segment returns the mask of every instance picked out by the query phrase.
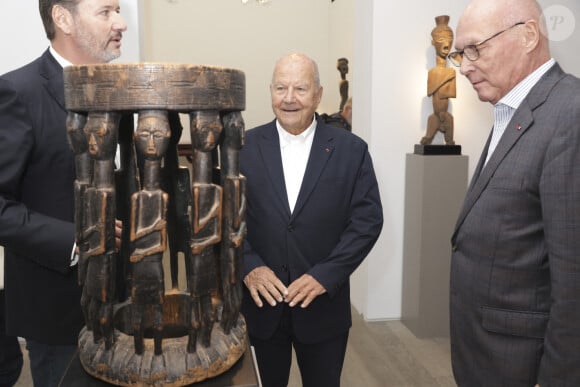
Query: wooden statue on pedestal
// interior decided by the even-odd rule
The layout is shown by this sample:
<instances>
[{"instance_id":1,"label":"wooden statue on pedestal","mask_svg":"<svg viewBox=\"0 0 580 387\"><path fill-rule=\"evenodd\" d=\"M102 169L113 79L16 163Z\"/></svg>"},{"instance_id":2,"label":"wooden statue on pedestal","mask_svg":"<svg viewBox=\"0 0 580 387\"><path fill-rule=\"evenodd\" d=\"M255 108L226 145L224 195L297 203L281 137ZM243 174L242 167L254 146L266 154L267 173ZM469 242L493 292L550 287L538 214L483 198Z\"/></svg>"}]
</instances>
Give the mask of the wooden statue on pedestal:
<instances>
[{"instance_id":1,"label":"wooden statue on pedestal","mask_svg":"<svg viewBox=\"0 0 580 387\"><path fill-rule=\"evenodd\" d=\"M449 20L449 16L442 15L435 18L436 26L432 31L432 43L435 48L436 54L436 66L429 71L428 76L427 95L432 98L433 112L428 118L426 135L422 138L420 143L423 145L431 144L437 131L443 132L446 145L454 145L453 134L454 125L453 120L453 116L448 112L449 98L456 98L456 74L455 69L447 67L447 57L451 49L453 42L453 32L448 25Z\"/></svg>"}]
</instances>

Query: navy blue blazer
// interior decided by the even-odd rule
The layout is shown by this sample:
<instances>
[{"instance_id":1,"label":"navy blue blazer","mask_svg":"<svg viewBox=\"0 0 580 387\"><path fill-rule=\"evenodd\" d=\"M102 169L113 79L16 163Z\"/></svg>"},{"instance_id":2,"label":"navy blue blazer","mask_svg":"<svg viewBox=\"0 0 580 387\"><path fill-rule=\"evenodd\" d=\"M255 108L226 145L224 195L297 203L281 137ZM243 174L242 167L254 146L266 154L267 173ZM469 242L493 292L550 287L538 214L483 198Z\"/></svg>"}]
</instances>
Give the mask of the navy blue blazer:
<instances>
[{"instance_id":1,"label":"navy blue blazer","mask_svg":"<svg viewBox=\"0 0 580 387\"><path fill-rule=\"evenodd\" d=\"M75 344L83 321L80 305L80 289L77 283L76 268L70 268L70 258L74 242L74 201L73 182L75 178L74 157L66 138L66 120L67 112L64 106L64 90L62 68L47 50L41 57L21 68L0 77L0 244L5 247L5 283L7 330L8 334L32 339L49 344Z\"/></svg>"},{"instance_id":2,"label":"navy blue blazer","mask_svg":"<svg viewBox=\"0 0 580 387\"><path fill-rule=\"evenodd\" d=\"M296 337L306 344L325 340L345 332L351 327L351 319L349 277L371 250L382 229L383 218L378 186L367 144L357 136L347 131L325 124L318 120L308 163L294 212L290 212L285 185L281 156L279 138L274 121L246 132L245 143L240 156L241 173L247 177L247 236L244 247L244 276L258 266L267 265L286 286L307 272L323 285L328 292L316 298L305 310L298 306L292 308L291 317ZM247 321L250 334L263 339L271 337L281 317L282 305L257 307L245 287L242 310Z\"/></svg>"}]
</instances>

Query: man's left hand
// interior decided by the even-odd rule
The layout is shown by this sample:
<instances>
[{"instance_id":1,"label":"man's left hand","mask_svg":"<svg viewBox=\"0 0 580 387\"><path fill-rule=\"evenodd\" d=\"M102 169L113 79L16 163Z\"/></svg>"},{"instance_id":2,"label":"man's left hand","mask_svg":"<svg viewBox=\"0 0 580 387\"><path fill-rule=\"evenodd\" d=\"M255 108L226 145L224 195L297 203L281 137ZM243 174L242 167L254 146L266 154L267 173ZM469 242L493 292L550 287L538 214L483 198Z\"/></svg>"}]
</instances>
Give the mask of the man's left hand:
<instances>
[{"instance_id":1,"label":"man's left hand","mask_svg":"<svg viewBox=\"0 0 580 387\"><path fill-rule=\"evenodd\" d=\"M293 282L288 287L288 293L284 300L289 304L290 307L294 307L295 305L300 304L302 308L306 308L318 296L326 293L326 290L315 278L308 274L304 274Z\"/></svg>"}]
</instances>

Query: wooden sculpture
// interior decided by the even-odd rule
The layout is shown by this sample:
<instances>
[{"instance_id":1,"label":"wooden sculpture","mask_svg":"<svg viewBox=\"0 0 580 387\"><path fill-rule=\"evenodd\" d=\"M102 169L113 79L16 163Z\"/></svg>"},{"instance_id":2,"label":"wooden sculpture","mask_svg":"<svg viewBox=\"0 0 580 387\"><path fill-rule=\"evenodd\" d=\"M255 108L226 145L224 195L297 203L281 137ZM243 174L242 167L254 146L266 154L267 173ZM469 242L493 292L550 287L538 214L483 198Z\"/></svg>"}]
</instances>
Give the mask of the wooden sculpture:
<instances>
[{"instance_id":1,"label":"wooden sculpture","mask_svg":"<svg viewBox=\"0 0 580 387\"><path fill-rule=\"evenodd\" d=\"M79 254L79 283L83 288L81 301L86 323L79 337L79 358L84 369L90 374L109 383L125 386L182 386L216 376L228 370L243 354L248 344L245 321L240 313L242 290L241 285L242 245L245 235L245 178L240 174L238 156L244 140L244 125L241 112L245 107L245 77L241 71L206 66L158 64L102 64L65 67L65 98L68 111L67 134L76 158L75 206L76 238ZM182 130L178 113L187 113L190 118L192 173L177 162L177 146ZM184 256L186 285L181 290L178 285L178 253ZM121 248L115 249L115 219L123 221ZM171 287L165 288L163 259L170 259ZM121 164L115 169L114 156L118 145Z\"/></svg>"},{"instance_id":2,"label":"wooden sculpture","mask_svg":"<svg viewBox=\"0 0 580 387\"><path fill-rule=\"evenodd\" d=\"M346 75L349 70L349 65L348 67L349 62L347 58L339 58L337 61L337 69L340 73L341 79L339 82L339 86L340 100L339 108L338 112L342 112L345 105L348 99L349 91L349 83L347 79L346 80Z\"/></svg>"},{"instance_id":3,"label":"wooden sculpture","mask_svg":"<svg viewBox=\"0 0 580 387\"><path fill-rule=\"evenodd\" d=\"M448 112L449 98L456 98L456 74L455 69L447 67L447 56L452 48L453 40L453 32L448 25L449 20L449 16L443 15L435 18L436 26L432 31L432 43L435 48L436 54L436 66L428 71L427 95L432 98L433 112L428 118L427 128L425 136L421 139L420 143L424 145L428 145L432 143L434 137L438 131L443 132L446 145L454 145L453 134L454 124L452 114Z\"/></svg>"}]
</instances>

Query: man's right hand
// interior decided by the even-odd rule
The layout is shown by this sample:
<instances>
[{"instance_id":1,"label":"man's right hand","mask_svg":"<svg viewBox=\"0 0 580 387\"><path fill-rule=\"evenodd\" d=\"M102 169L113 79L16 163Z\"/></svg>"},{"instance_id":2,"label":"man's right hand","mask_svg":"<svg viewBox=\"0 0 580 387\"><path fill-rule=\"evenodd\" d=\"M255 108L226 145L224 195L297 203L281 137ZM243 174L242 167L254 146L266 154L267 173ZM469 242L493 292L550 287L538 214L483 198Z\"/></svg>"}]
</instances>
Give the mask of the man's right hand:
<instances>
[{"instance_id":1,"label":"man's right hand","mask_svg":"<svg viewBox=\"0 0 580 387\"><path fill-rule=\"evenodd\" d=\"M259 307L263 306L262 298L272 306L276 306L276 302L283 302L284 298L288 293L287 289L281 281L276 276L272 270L265 266L259 266L251 271L244 279L244 283L248 289L256 305Z\"/></svg>"}]
</instances>

